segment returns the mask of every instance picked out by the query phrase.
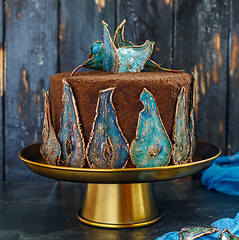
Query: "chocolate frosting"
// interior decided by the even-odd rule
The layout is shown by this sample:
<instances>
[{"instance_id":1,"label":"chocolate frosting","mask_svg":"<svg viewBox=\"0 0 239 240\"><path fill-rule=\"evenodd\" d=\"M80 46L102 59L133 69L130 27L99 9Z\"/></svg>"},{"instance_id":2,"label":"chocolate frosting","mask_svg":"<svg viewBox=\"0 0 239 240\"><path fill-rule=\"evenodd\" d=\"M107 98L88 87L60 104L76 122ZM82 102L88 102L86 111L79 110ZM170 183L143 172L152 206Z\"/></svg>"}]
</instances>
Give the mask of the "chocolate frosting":
<instances>
[{"instance_id":1,"label":"chocolate frosting","mask_svg":"<svg viewBox=\"0 0 239 240\"><path fill-rule=\"evenodd\" d=\"M156 72L119 73L115 74L102 71L93 71L91 72L80 72L71 77L69 73L59 73L52 76L50 80L51 88L51 94L50 98L51 102L51 108L53 125L57 135L60 127L60 120L63 108L62 95L63 87L62 80L65 79L71 86L75 97L79 113L81 123L86 142L87 143L89 139L94 118L99 91L111 87L115 87L113 98L113 103L117 112L118 119L121 130L130 144L135 137L139 113L144 107L139 99L143 88L147 88L153 95L156 101L163 123L171 140L177 98L183 85L186 91L187 107L187 113L189 112L191 88L191 77L186 73Z\"/></svg>"}]
</instances>

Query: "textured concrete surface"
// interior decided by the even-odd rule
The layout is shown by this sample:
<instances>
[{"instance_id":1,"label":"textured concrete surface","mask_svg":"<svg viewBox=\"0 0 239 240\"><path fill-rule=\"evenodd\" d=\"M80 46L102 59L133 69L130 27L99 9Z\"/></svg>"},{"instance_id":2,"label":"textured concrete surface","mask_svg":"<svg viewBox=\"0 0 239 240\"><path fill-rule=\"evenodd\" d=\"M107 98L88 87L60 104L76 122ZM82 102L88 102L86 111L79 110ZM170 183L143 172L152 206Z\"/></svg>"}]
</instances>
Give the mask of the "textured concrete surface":
<instances>
[{"instance_id":1,"label":"textured concrete surface","mask_svg":"<svg viewBox=\"0 0 239 240\"><path fill-rule=\"evenodd\" d=\"M170 231L176 231L186 226L201 225L209 225L214 221L224 217L234 217L239 210L239 197L225 195L215 192L206 190L200 183L198 179L187 178L185 179L155 183L155 190L158 205L163 214L162 220L153 225L142 228L113 230L97 228L85 225L78 221L76 215L82 204L82 199L84 192L84 184L51 181L49 182L22 182L0 183L0 239L8 240L39 240L86 239L108 240L109 239L143 239L145 240L154 239Z\"/></svg>"}]
</instances>

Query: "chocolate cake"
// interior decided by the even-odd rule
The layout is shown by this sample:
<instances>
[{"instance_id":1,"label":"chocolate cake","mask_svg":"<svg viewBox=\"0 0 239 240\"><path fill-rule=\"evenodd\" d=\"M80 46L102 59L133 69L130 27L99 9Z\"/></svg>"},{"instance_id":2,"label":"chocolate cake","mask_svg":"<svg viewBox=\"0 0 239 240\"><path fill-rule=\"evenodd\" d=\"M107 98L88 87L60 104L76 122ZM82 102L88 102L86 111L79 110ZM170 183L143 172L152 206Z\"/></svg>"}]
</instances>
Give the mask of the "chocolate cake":
<instances>
[{"instance_id":1,"label":"chocolate cake","mask_svg":"<svg viewBox=\"0 0 239 240\"><path fill-rule=\"evenodd\" d=\"M96 42L91 45L89 59L70 73L58 73L50 78L50 95L46 91L44 124L43 131L43 143L41 147L41 153L49 164L76 167L105 168L146 167L153 167L164 166L168 164L181 164L191 161L195 149L194 124L195 80L194 75L190 76L182 71L162 68L150 58L155 43L148 40L142 46L136 46L132 43L125 41L123 36L125 20L123 21L116 30L113 40L111 38L106 23L102 21L103 31L103 41ZM90 68L98 71L86 72L75 72L82 67Z\"/></svg>"},{"instance_id":2,"label":"chocolate cake","mask_svg":"<svg viewBox=\"0 0 239 240\"><path fill-rule=\"evenodd\" d=\"M51 96L50 94L53 127L58 135L60 127L60 122L63 106L62 98L63 88L62 80L64 79L68 82L72 89L75 97L78 110L79 110L82 127L86 143L89 141L91 131L95 114L98 96L100 90L115 87L115 90L113 96L113 103L117 113L118 121L124 135L130 144L135 137L139 112L144 108L139 98L142 91L145 87L152 93L156 101L163 123L170 138L172 137L172 133L174 122L174 118L176 107L177 98L183 86L186 90L187 106L187 111L189 116L191 87L191 77L186 73L152 72L128 73L117 74L101 71L93 71L91 72L80 72L75 75L77 76L70 77L70 73L59 73L51 77L50 81L51 89L50 87Z\"/></svg>"}]
</instances>

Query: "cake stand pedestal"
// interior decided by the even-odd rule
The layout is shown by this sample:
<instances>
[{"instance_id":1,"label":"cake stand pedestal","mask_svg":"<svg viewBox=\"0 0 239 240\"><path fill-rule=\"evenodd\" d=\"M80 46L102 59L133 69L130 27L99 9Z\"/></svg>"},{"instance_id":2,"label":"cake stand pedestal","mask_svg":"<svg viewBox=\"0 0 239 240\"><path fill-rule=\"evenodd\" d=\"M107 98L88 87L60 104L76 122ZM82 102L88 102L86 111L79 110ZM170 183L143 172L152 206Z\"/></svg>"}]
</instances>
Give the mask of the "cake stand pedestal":
<instances>
[{"instance_id":1,"label":"cake stand pedestal","mask_svg":"<svg viewBox=\"0 0 239 240\"><path fill-rule=\"evenodd\" d=\"M84 223L100 227L120 228L125 227L135 227L144 226L156 222L160 219L160 214L155 202L153 184L151 183L136 183L134 184L87 184L86 188L85 197L82 210L78 213L78 219Z\"/></svg>"},{"instance_id":2,"label":"cake stand pedestal","mask_svg":"<svg viewBox=\"0 0 239 240\"><path fill-rule=\"evenodd\" d=\"M151 168L106 169L99 169L77 168L65 167L48 165L42 157L40 153L40 147L41 143L31 145L19 151L19 157L31 171L43 176L55 179L76 182L87 183L85 193L83 205L82 209L78 212L78 218L81 222L98 227L113 228L119 228L142 227L156 222L160 219L161 214L156 205L154 192L153 183L158 181L175 179L188 176L199 173L207 168L211 165L213 160L219 156L221 152L218 148L208 143L198 141L196 145L196 149L192 163L183 164L174 166L170 166Z\"/></svg>"}]
</instances>

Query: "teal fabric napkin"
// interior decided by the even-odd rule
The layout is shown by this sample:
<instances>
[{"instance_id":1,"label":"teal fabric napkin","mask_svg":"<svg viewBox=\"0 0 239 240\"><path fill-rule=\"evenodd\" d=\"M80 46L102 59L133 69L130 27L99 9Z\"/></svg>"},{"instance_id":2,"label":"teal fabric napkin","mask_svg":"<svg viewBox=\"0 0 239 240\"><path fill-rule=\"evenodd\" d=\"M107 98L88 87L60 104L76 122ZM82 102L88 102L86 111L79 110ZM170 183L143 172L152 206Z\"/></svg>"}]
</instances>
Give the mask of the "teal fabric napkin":
<instances>
[{"instance_id":1,"label":"teal fabric napkin","mask_svg":"<svg viewBox=\"0 0 239 240\"><path fill-rule=\"evenodd\" d=\"M237 236L239 236L239 213L237 213L236 217L232 219L230 218L224 218L212 223L211 226L217 227L219 230L219 231L210 235L208 235L198 238L201 240L217 240L220 234L225 228L231 232L233 234ZM155 240L179 240L179 236L178 233L180 232L171 232L166 234L161 237L159 237Z\"/></svg>"},{"instance_id":2,"label":"teal fabric napkin","mask_svg":"<svg viewBox=\"0 0 239 240\"><path fill-rule=\"evenodd\" d=\"M217 158L214 162L211 167L210 167L202 173L201 181L204 186L209 190L215 190L222 193L239 196L239 152L237 152L237 153L231 156L224 156Z\"/></svg>"}]
</instances>

